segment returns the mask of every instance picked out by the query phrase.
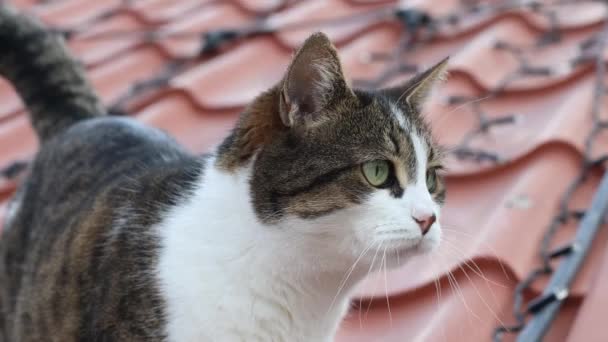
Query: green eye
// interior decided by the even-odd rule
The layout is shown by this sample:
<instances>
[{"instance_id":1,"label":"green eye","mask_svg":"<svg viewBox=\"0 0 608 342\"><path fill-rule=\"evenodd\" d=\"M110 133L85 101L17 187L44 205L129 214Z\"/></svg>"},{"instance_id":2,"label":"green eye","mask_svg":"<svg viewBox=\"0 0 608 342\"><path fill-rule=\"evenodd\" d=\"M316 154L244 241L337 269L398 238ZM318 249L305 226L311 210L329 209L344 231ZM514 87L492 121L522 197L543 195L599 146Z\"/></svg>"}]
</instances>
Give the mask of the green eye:
<instances>
[{"instance_id":1,"label":"green eye","mask_svg":"<svg viewBox=\"0 0 608 342\"><path fill-rule=\"evenodd\" d=\"M390 167L388 161L384 160L376 160L367 162L362 165L362 171L365 177L370 184L377 187L383 185L388 180L390 171Z\"/></svg>"},{"instance_id":2,"label":"green eye","mask_svg":"<svg viewBox=\"0 0 608 342\"><path fill-rule=\"evenodd\" d=\"M432 193L436 191L437 181L437 177L436 170L434 169L428 169L426 175L426 181L429 192Z\"/></svg>"}]
</instances>

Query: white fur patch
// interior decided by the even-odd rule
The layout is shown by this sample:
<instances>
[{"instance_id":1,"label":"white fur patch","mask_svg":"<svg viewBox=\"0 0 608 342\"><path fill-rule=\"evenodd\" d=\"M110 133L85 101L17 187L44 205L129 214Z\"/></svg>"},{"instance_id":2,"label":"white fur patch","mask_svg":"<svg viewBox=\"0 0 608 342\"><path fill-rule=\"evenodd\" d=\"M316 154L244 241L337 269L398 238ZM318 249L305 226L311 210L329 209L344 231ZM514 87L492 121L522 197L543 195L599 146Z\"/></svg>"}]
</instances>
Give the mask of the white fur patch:
<instances>
[{"instance_id":1,"label":"white fur patch","mask_svg":"<svg viewBox=\"0 0 608 342\"><path fill-rule=\"evenodd\" d=\"M424 185L424 188L426 188L426 171L428 159L428 152L426 144L422 140L418 134L412 133L411 137L416 157L416 162L417 168L416 173L417 177L415 183L418 184Z\"/></svg>"},{"instance_id":2,"label":"white fur patch","mask_svg":"<svg viewBox=\"0 0 608 342\"><path fill-rule=\"evenodd\" d=\"M391 103L390 105L391 111L391 112L401 128L407 132L408 130L409 132L409 127L406 121L405 115L403 113L398 107Z\"/></svg>"},{"instance_id":3,"label":"white fur patch","mask_svg":"<svg viewBox=\"0 0 608 342\"><path fill-rule=\"evenodd\" d=\"M322 315L328 310L347 264L336 266L327 258L335 253L320 236L313 237L295 220L279 226L266 226L258 222L250 203L248 176L250 172L249 167L236 174L230 174L217 170L209 160L205 174L192 198L186 203L173 209L157 228L162 240L161 254L158 267L158 277L164 297L168 304L168 320L167 333L171 341L330 341L347 307L348 301L347 292L343 293L327 315ZM326 269L340 268L341 272L323 276Z\"/></svg>"}]
</instances>

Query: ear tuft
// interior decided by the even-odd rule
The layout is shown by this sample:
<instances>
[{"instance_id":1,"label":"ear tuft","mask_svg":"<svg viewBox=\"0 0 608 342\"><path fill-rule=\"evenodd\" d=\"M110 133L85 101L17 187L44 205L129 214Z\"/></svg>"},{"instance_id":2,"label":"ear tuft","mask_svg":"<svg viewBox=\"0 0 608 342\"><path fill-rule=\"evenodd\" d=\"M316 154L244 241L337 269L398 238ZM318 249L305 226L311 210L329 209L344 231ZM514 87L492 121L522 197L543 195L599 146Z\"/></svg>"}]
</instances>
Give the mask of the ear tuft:
<instances>
[{"instance_id":1,"label":"ear tuft","mask_svg":"<svg viewBox=\"0 0 608 342\"><path fill-rule=\"evenodd\" d=\"M388 95L396 95L396 101L401 103L415 110L420 111L424 103L434 87L435 87L446 79L448 74L447 69L449 58L448 56L443 60L399 86L385 90Z\"/></svg>"},{"instance_id":2,"label":"ear tuft","mask_svg":"<svg viewBox=\"0 0 608 342\"><path fill-rule=\"evenodd\" d=\"M304 121L316 120L319 113L329 105L334 97L343 95L348 89L336 49L325 34L318 32L308 37L295 55L284 78L281 94L280 116L285 126L290 127L299 122Z\"/></svg>"}]
</instances>

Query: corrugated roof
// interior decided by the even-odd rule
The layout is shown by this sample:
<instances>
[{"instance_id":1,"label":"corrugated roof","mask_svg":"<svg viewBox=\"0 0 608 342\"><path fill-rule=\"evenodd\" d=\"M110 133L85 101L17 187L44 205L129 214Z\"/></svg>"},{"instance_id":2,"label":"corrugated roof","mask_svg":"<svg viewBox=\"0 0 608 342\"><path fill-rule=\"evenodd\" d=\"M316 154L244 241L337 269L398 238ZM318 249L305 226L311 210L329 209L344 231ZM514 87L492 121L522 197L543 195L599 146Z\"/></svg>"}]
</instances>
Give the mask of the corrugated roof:
<instances>
[{"instance_id":1,"label":"corrugated roof","mask_svg":"<svg viewBox=\"0 0 608 342\"><path fill-rule=\"evenodd\" d=\"M356 85L372 87L398 81L450 54L451 76L426 109L439 140L453 148L447 177L448 195L443 217L446 239L438 255L415 261L386 275L372 277L359 288L361 298L342 327L337 341L490 341L497 327L516 323L513 313L516 286L541 264L540 245L553 222L557 231L549 246L554 247L569 242L578 228L577 211L587 207L606 166L598 162L565 203L567 212L559 208L571 183L579 176L583 162L608 154L608 134L599 134L589 152L584 145L594 124L592 113L597 90L606 75L596 70L608 54L604 44L607 6L599 2L469 1L313 0L309 1L251 0L212 1L120 0L20 0L13 3L67 34L70 47L88 68L90 78L108 106L169 131L195 152L206 152L225 135L245 103L280 78L294 50L312 31L324 30L337 45L347 73ZM608 256L605 251L608 233L604 228L599 234L582 269L549 332L545 341L606 341L608 328L601 326L607 306ZM37 148L21 102L6 83L0 81L0 166L30 158ZM549 277L541 277L522 293L526 301L540 295ZM0 198L3 208L14 189L16 180L0 179ZM600 119L608 117L608 101L602 92L598 104Z\"/></svg>"}]
</instances>

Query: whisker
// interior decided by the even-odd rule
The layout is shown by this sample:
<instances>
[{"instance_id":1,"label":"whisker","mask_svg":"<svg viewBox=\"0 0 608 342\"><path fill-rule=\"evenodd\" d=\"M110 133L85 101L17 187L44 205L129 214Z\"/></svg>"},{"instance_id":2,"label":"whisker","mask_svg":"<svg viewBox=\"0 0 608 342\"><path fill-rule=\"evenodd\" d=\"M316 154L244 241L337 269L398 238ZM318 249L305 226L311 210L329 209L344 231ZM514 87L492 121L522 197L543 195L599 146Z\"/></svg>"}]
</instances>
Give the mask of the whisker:
<instances>
[{"instance_id":1,"label":"whisker","mask_svg":"<svg viewBox=\"0 0 608 342\"><path fill-rule=\"evenodd\" d=\"M396 256L397 262L398 267L401 267L400 261L399 252L395 252Z\"/></svg>"},{"instance_id":2,"label":"whisker","mask_svg":"<svg viewBox=\"0 0 608 342\"><path fill-rule=\"evenodd\" d=\"M500 287L508 289L509 287L501 283L495 281L491 279L487 278L479 266L474 260L470 258L465 258L469 260L464 260L464 264L472 271L485 281L486 285L492 296L492 300L496 306L500 306L498 299L494 290L490 284L494 284L496 286L500 286ZM455 246L450 246L449 244L445 245L451 248L458 253L463 253ZM469 261L477 268L477 272L470 266Z\"/></svg>"},{"instance_id":3,"label":"whisker","mask_svg":"<svg viewBox=\"0 0 608 342\"><path fill-rule=\"evenodd\" d=\"M368 303L367 308L365 314L365 319L367 319L368 314L372 304L373 300L370 299ZM375 283L373 291L375 293L377 290L377 282L373 282ZM383 242L384 241L380 242L380 247L379 245L378 251L382 248ZM382 265L382 263L379 268L381 269ZM381 262L385 261L384 260L384 257L383 259ZM368 274L369 276L369 273Z\"/></svg>"},{"instance_id":4,"label":"whisker","mask_svg":"<svg viewBox=\"0 0 608 342\"><path fill-rule=\"evenodd\" d=\"M441 282L439 277L435 277L434 281L436 292L436 296L437 312L441 312L441 304L440 304L442 296ZM441 325L443 339L444 339L445 342L447 340L447 336L445 332L445 328L444 325ZM433 268L437 269L435 261L431 256L430 260L432 264Z\"/></svg>"},{"instance_id":5,"label":"whisker","mask_svg":"<svg viewBox=\"0 0 608 342\"><path fill-rule=\"evenodd\" d=\"M467 311L468 312L480 322L482 322L481 318L476 314L474 312L470 307L466 301L466 300L463 294L455 276L453 275L451 271L448 271L447 276L448 274L448 279L452 279L451 283L453 282L456 292L464 306ZM469 316L469 324L472 325L472 322Z\"/></svg>"},{"instance_id":6,"label":"whisker","mask_svg":"<svg viewBox=\"0 0 608 342\"><path fill-rule=\"evenodd\" d=\"M390 306L390 302L388 292L387 270L386 253L386 251L387 247L384 248L383 258L384 272L385 292L388 310L390 327L392 327L392 314Z\"/></svg>"},{"instance_id":7,"label":"whisker","mask_svg":"<svg viewBox=\"0 0 608 342\"><path fill-rule=\"evenodd\" d=\"M463 108L472 104L478 103L494 96L493 94L488 94L488 95L481 97L462 103L458 105L454 108L442 115L449 115Z\"/></svg>"},{"instance_id":8,"label":"whisker","mask_svg":"<svg viewBox=\"0 0 608 342\"><path fill-rule=\"evenodd\" d=\"M509 288L509 286L498 282L491 279L487 278L477 263L471 258L466 256L463 251L458 248L450 241L444 239L445 246L451 248L457 252L461 254L456 257L460 257L465 265L473 272L481 278L487 282L503 288ZM475 270L471 265L469 264L474 264Z\"/></svg>"},{"instance_id":9,"label":"whisker","mask_svg":"<svg viewBox=\"0 0 608 342\"><path fill-rule=\"evenodd\" d=\"M352 265L343 278L334 297L333 298L331 303L326 313L326 316L330 312L334 305L337 298L344 287L355 268L361 259L373 245L372 243L365 248Z\"/></svg>"},{"instance_id":10,"label":"whisker","mask_svg":"<svg viewBox=\"0 0 608 342\"><path fill-rule=\"evenodd\" d=\"M369 267L367 273L365 277L366 278L368 277L374 265L375 261L376 258L382 244L381 242L377 247ZM359 310L358 308L359 314L359 318L360 328L362 331L362 318L361 314L362 308L362 301L363 297L361 296L359 299ZM375 288L374 291L375 293Z\"/></svg>"},{"instance_id":11,"label":"whisker","mask_svg":"<svg viewBox=\"0 0 608 342\"><path fill-rule=\"evenodd\" d=\"M507 280L511 280L506 269L502 260L498 255L497 251L491 246L489 244L482 241L478 241L479 237L469 233L459 230L453 229L447 228L449 227L442 226L442 230L446 231L447 232L457 233L467 237L470 237L474 239L484 247L488 249L493 255L499 264L505 277ZM454 227L457 228L459 227Z\"/></svg>"},{"instance_id":12,"label":"whisker","mask_svg":"<svg viewBox=\"0 0 608 342\"><path fill-rule=\"evenodd\" d=\"M484 279L486 286L490 292L494 305L498 307L500 305L493 289L490 285L490 283L500 286L504 288L509 288L504 285L487 278L482 272L480 267L476 264L474 260L469 259L475 266L480 273L477 273L469 264L465 259L464 264L470 269L478 276L483 279ZM458 265L458 266L465 274L474 287L480 298L492 313L499 323L504 327L504 324L493 310L489 306L481 296L479 292L470 278L462 266ZM448 244L444 246L452 248L457 252L462 253L462 252L458 250L455 246L451 246ZM443 249L446 253L449 250Z\"/></svg>"},{"instance_id":13,"label":"whisker","mask_svg":"<svg viewBox=\"0 0 608 342\"><path fill-rule=\"evenodd\" d=\"M459 269L462 271L469 281L473 287L478 296L482 302L491 313L501 326L504 326L504 324L502 320L501 320L493 309L486 301L481 294L481 293L471 278L467 273L465 269L460 265L458 265ZM496 298L494 293L491 288L486 281L486 284L490 290L490 291L493 295L494 298Z\"/></svg>"},{"instance_id":14,"label":"whisker","mask_svg":"<svg viewBox=\"0 0 608 342\"><path fill-rule=\"evenodd\" d=\"M435 121L435 125L439 125L443 123L451 114L473 104L481 102L494 96L493 94L488 94L488 95L468 101L459 104L455 107L446 112L442 112L439 117L439 121Z\"/></svg>"}]
</instances>

